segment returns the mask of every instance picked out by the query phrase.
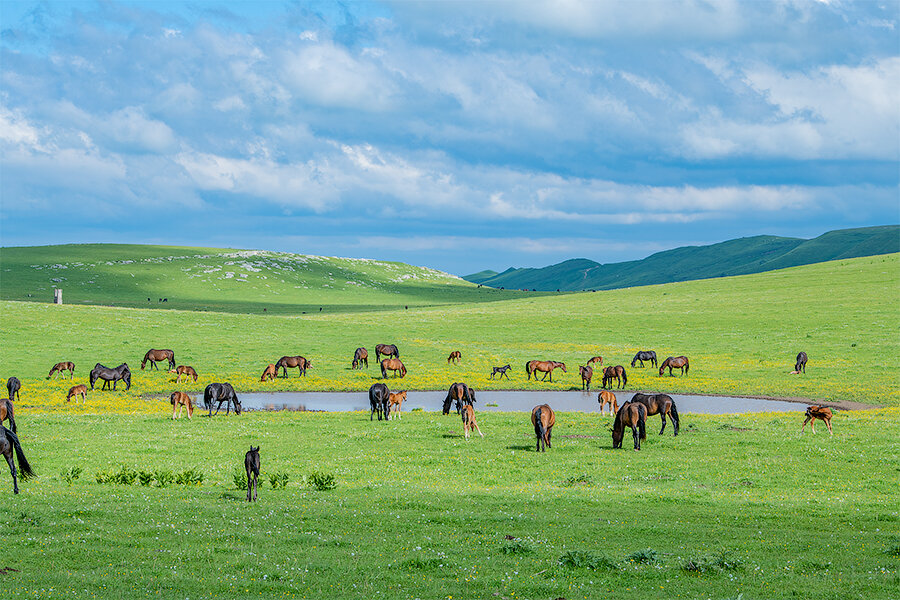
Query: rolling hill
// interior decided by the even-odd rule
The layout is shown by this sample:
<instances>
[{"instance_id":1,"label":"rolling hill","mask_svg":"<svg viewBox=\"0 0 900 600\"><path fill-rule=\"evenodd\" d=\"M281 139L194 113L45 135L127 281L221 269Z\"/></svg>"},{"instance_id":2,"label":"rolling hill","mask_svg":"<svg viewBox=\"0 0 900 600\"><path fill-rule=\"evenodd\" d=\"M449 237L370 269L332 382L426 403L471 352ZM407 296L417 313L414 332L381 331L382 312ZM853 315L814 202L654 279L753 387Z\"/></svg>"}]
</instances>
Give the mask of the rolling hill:
<instances>
[{"instance_id":1,"label":"rolling hill","mask_svg":"<svg viewBox=\"0 0 900 600\"><path fill-rule=\"evenodd\" d=\"M757 236L737 239L706 246L683 247L657 253L639 261L605 264L582 258L569 260L542 268L511 268L501 273L489 270L464 276L464 280L495 288L575 291L593 289L612 289L755 273L840 259L900 252L900 225L884 226L830 231L811 240L773 236Z\"/></svg>"}]
</instances>

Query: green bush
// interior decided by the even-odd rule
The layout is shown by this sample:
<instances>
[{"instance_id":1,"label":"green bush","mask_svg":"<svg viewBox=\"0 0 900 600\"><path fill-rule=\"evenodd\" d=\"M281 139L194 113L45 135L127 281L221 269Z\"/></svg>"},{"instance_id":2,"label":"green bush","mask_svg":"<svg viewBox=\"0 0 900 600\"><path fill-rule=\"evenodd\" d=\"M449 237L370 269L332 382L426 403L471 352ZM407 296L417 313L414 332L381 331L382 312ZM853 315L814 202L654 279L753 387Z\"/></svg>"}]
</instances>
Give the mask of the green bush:
<instances>
[{"instance_id":1,"label":"green bush","mask_svg":"<svg viewBox=\"0 0 900 600\"><path fill-rule=\"evenodd\" d=\"M637 551L627 556L626 559L636 563L652 563L658 561L658 552L650 548Z\"/></svg>"},{"instance_id":2,"label":"green bush","mask_svg":"<svg viewBox=\"0 0 900 600\"><path fill-rule=\"evenodd\" d=\"M154 472L141 470L138 473L138 480L142 486L150 486L154 478Z\"/></svg>"},{"instance_id":3,"label":"green bush","mask_svg":"<svg viewBox=\"0 0 900 600\"><path fill-rule=\"evenodd\" d=\"M682 569L692 573L701 574L732 571L741 568L742 564L738 559L730 558L728 551L723 551L715 555L710 556L708 555L697 558L693 558L688 560L682 565Z\"/></svg>"},{"instance_id":4,"label":"green bush","mask_svg":"<svg viewBox=\"0 0 900 600\"><path fill-rule=\"evenodd\" d=\"M74 466L69 469L65 470L61 473L61 477L65 480L67 484L71 485L74 481L78 479L83 471L82 467Z\"/></svg>"},{"instance_id":5,"label":"green bush","mask_svg":"<svg viewBox=\"0 0 900 600\"><path fill-rule=\"evenodd\" d=\"M509 540L502 544L500 548L501 553L506 554L528 554L533 552L534 548L532 544L526 541L516 539L518 540Z\"/></svg>"},{"instance_id":6,"label":"green bush","mask_svg":"<svg viewBox=\"0 0 900 600\"><path fill-rule=\"evenodd\" d=\"M235 466L232 473L233 482L236 489L241 490L247 490L248 487L247 482L246 471L244 467L239 466Z\"/></svg>"},{"instance_id":7,"label":"green bush","mask_svg":"<svg viewBox=\"0 0 900 600\"><path fill-rule=\"evenodd\" d=\"M323 491L334 489L336 486L336 481L333 474L316 471L309 475L308 480L308 484L318 490Z\"/></svg>"},{"instance_id":8,"label":"green bush","mask_svg":"<svg viewBox=\"0 0 900 600\"><path fill-rule=\"evenodd\" d=\"M616 562L602 554L597 555L590 551L574 550L570 550L558 558L558 565L569 568L586 568L594 570L603 568L613 570L619 568Z\"/></svg>"},{"instance_id":9,"label":"green bush","mask_svg":"<svg viewBox=\"0 0 900 600\"><path fill-rule=\"evenodd\" d=\"M157 483L157 487L163 488L174 481L174 474L169 470L158 469L154 471L154 477Z\"/></svg>"},{"instance_id":10,"label":"green bush","mask_svg":"<svg viewBox=\"0 0 900 600\"><path fill-rule=\"evenodd\" d=\"M191 468L175 475L174 482L179 485L200 485L205 477L203 473L195 468Z\"/></svg>"},{"instance_id":11,"label":"green bush","mask_svg":"<svg viewBox=\"0 0 900 600\"><path fill-rule=\"evenodd\" d=\"M274 489L282 489L286 488L289 480L289 475L285 472L273 472L275 473L269 474L268 479L273 490Z\"/></svg>"}]
</instances>

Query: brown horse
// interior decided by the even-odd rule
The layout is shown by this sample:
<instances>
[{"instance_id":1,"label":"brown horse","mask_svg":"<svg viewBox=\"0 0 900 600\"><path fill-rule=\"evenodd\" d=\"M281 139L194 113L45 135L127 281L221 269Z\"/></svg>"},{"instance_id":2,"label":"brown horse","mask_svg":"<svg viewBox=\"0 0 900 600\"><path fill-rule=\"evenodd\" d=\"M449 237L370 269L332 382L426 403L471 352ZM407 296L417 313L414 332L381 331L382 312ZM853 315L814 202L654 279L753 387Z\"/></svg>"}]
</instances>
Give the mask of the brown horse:
<instances>
[{"instance_id":1,"label":"brown horse","mask_svg":"<svg viewBox=\"0 0 900 600\"><path fill-rule=\"evenodd\" d=\"M402 403L407 399L407 391L402 391L400 392L389 392L388 411L388 419L393 420L395 416L395 412L398 420L402 419L401 415ZM394 407L396 404L396 410Z\"/></svg>"},{"instance_id":2,"label":"brown horse","mask_svg":"<svg viewBox=\"0 0 900 600\"><path fill-rule=\"evenodd\" d=\"M662 435L666 426L666 414L672 419L674 429L674 435L677 436L680 428L680 420L676 406L672 398L665 394L648 395L641 393L635 393L629 401L643 404L647 409L647 415L651 416L656 414L660 414L662 422L660 433Z\"/></svg>"},{"instance_id":3,"label":"brown horse","mask_svg":"<svg viewBox=\"0 0 900 600\"><path fill-rule=\"evenodd\" d=\"M475 419L474 407L470 405L464 405L461 410L461 416L464 428L465 439L469 440L469 432L474 428L483 439L484 436L479 427Z\"/></svg>"},{"instance_id":4,"label":"brown horse","mask_svg":"<svg viewBox=\"0 0 900 600\"><path fill-rule=\"evenodd\" d=\"M376 356L376 360L381 360L379 356L383 355L389 358L399 358L399 351L396 345L390 344L379 344L375 346Z\"/></svg>"},{"instance_id":5,"label":"brown horse","mask_svg":"<svg viewBox=\"0 0 900 600\"><path fill-rule=\"evenodd\" d=\"M536 452L546 451L546 448L552 448L551 443L552 429L555 424L555 415L549 404L543 404L533 408L531 418L537 440Z\"/></svg>"},{"instance_id":6,"label":"brown horse","mask_svg":"<svg viewBox=\"0 0 900 600\"><path fill-rule=\"evenodd\" d=\"M682 375L687 375L689 371L689 361L686 356L672 357L670 356L663 361L659 368L659 376L663 376L664 369L668 367L670 376L672 376L672 368L680 368Z\"/></svg>"},{"instance_id":7,"label":"brown horse","mask_svg":"<svg viewBox=\"0 0 900 600\"><path fill-rule=\"evenodd\" d=\"M71 380L74 376L75 363L67 361L65 362L60 362L54 365L51 369L46 379L51 379L54 375L58 373L64 377L63 371L69 371Z\"/></svg>"},{"instance_id":8,"label":"brown horse","mask_svg":"<svg viewBox=\"0 0 900 600\"><path fill-rule=\"evenodd\" d=\"M354 357L352 363L352 369L360 368L363 363L365 364L366 368L368 368L368 353L367 349L363 347L360 347L355 350Z\"/></svg>"},{"instance_id":9,"label":"brown horse","mask_svg":"<svg viewBox=\"0 0 900 600\"><path fill-rule=\"evenodd\" d=\"M529 381L533 373L536 381L537 381L537 371L543 372L544 376L541 381L546 380L547 376L550 375L550 380L552 383L552 373L555 368L560 368L565 373L567 372L565 364L561 362L532 360L526 363L526 370Z\"/></svg>"},{"instance_id":10,"label":"brown horse","mask_svg":"<svg viewBox=\"0 0 900 600\"><path fill-rule=\"evenodd\" d=\"M447 360L448 364L452 361L454 364L458 364L460 359L461 359L461 352L457 350L451 352Z\"/></svg>"},{"instance_id":11,"label":"brown horse","mask_svg":"<svg viewBox=\"0 0 900 600\"><path fill-rule=\"evenodd\" d=\"M276 374L279 369L283 369L283 378L287 378L287 368L299 368L299 376L305 376L307 369L311 368L311 361L301 356L283 356L276 362L275 366Z\"/></svg>"},{"instance_id":12,"label":"brown horse","mask_svg":"<svg viewBox=\"0 0 900 600\"><path fill-rule=\"evenodd\" d=\"M626 402L616 413L612 434L613 444L613 448L621 448L624 435L624 428L626 425L632 428L634 442L634 450L640 451L640 441L646 439L646 426L647 409L643 404L632 402Z\"/></svg>"},{"instance_id":13,"label":"brown horse","mask_svg":"<svg viewBox=\"0 0 900 600\"><path fill-rule=\"evenodd\" d=\"M620 364L615 366L610 366L605 369L603 374L602 387L606 388L612 386L612 380L615 379L618 387L624 388L627 384L627 374L624 367Z\"/></svg>"},{"instance_id":14,"label":"brown horse","mask_svg":"<svg viewBox=\"0 0 900 600\"><path fill-rule=\"evenodd\" d=\"M141 369L144 370L146 364L149 360L151 371L155 368L158 370L155 362L160 361L167 360L169 365L169 370L174 369L176 365L173 351L169 349L150 349L145 355L141 363Z\"/></svg>"},{"instance_id":15,"label":"brown horse","mask_svg":"<svg viewBox=\"0 0 900 600\"><path fill-rule=\"evenodd\" d=\"M277 376L277 372L276 368L274 364L269 364L265 369L262 374L260 382L263 382L267 380L274 380Z\"/></svg>"},{"instance_id":16,"label":"brown horse","mask_svg":"<svg viewBox=\"0 0 900 600\"><path fill-rule=\"evenodd\" d=\"M465 383L459 382L455 382L449 387L447 395L444 400L442 414L446 415L449 414L450 409L454 402L458 413L460 413L462 406L467 405L471 405L476 402L475 395L475 390L469 387Z\"/></svg>"},{"instance_id":17,"label":"brown horse","mask_svg":"<svg viewBox=\"0 0 900 600\"><path fill-rule=\"evenodd\" d=\"M0 426L4 420L9 420L11 430L15 433L18 432L14 418L14 408L11 400L7 399L0 400Z\"/></svg>"},{"instance_id":18,"label":"brown horse","mask_svg":"<svg viewBox=\"0 0 900 600\"><path fill-rule=\"evenodd\" d=\"M831 422L833 415L831 408L814 405L807 408L806 413L806 417L801 428L801 433L803 433L806 424L811 421L812 432L815 434L815 420L818 419L824 421L831 435L833 435L833 432Z\"/></svg>"},{"instance_id":19,"label":"brown horse","mask_svg":"<svg viewBox=\"0 0 900 600\"><path fill-rule=\"evenodd\" d=\"M170 402L173 408L172 420L176 419L176 408L177 410L177 418L180 418L183 407L186 408L188 418L191 419L192 417L194 407L192 397L184 392L177 391L170 394Z\"/></svg>"},{"instance_id":20,"label":"brown horse","mask_svg":"<svg viewBox=\"0 0 900 600\"><path fill-rule=\"evenodd\" d=\"M583 385L583 390L589 391L590 387L590 383L593 375L593 371L592 367L588 366L579 366L580 375L582 379Z\"/></svg>"},{"instance_id":21,"label":"brown horse","mask_svg":"<svg viewBox=\"0 0 900 600\"><path fill-rule=\"evenodd\" d=\"M176 383L180 383L182 376L184 376L186 380L189 378L193 378L193 381L196 382L198 378L198 374L193 367L185 365L181 365L176 368L168 370L171 373L177 373Z\"/></svg>"},{"instance_id":22,"label":"brown horse","mask_svg":"<svg viewBox=\"0 0 900 600\"><path fill-rule=\"evenodd\" d=\"M617 398L613 392L603 390L598 395L598 401L600 405L600 413L603 414L604 406L608 404L609 410L611 415L615 414L618 410Z\"/></svg>"},{"instance_id":23,"label":"brown horse","mask_svg":"<svg viewBox=\"0 0 900 600\"><path fill-rule=\"evenodd\" d=\"M70 388L67 395L66 400L68 403L74 396L77 405L77 396L81 395L83 403L86 402L86 398L87 386L83 384L79 384Z\"/></svg>"},{"instance_id":24,"label":"brown horse","mask_svg":"<svg viewBox=\"0 0 900 600\"><path fill-rule=\"evenodd\" d=\"M594 363L598 363L602 366L603 362L603 358L600 356L595 356L588 360L586 364L589 366L593 365Z\"/></svg>"},{"instance_id":25,"label":"brown horse","mask_svg":"<svg viewBox=\"0 0 900 600\"><path fill-rule=\"evenodd\" d=\"M19 471L23 480L25 480L34 475L34 473L24 454L18 438L15 433L9 430L4 427L0 426L0 452L6 459L9 465L14 484L14 494L18 494L19 490L17 480L17 472L13 458L13 451L15 452L19 467Z\"/></svg>"},{"instance_id":26,"label":"brown horse","mask_svg":"<svg viewBox=\"0 0 900 600\"><path fill-rule=\"evenodd\" d=\"M387 378L386 371L393 371L395 376L398 371L400 372L400 377L403 378L407 373L407 369L400 360L395 358L393 359L388 358L381 361L381 366L382 378Z\"/></svg>"}]
</instances>

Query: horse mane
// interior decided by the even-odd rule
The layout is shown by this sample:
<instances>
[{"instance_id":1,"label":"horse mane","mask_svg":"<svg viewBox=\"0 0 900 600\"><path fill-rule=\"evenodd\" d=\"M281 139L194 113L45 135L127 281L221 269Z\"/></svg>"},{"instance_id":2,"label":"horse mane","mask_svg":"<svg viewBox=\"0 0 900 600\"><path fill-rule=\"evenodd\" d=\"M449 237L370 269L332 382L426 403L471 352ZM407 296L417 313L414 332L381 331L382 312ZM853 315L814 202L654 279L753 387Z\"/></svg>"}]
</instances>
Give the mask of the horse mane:
<instances>
[{"instance_id":1,"label":"horse mane","mask_svg":"<svg viewBox=\"0 0 900 600\"><path fill-rule=\"evenodd\" d=\"M622 414L625 408L628 403L624 403L619 409L616 414L613 426L613 433L615 433L623 430L624 428L622 417Z\"/></svg>"}]
</instances>

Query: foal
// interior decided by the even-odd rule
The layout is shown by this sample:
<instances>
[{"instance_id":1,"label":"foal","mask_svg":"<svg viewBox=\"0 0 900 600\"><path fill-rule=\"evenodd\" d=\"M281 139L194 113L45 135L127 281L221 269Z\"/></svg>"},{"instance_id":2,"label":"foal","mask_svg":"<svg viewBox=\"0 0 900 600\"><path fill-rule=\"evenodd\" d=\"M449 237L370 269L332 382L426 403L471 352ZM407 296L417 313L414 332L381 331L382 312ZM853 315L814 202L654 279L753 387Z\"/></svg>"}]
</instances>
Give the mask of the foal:
<instances>
[{"instance_id":1,"label":"foal","mask_svg":"<svg viewBox=\"0 0 900 600\"><path fill-rule=\"evenodd\" d=\"M77 405L77 397L81 394L83 404L86 402L86 398L87 386L83 384L79 384L70 388L67 395L66 400L68 403L74 396Z\"/></svg>"},{"instance_id":2,"label":"foal","mask_svg":"<svg viewBox=\"0 0 900 600\"><path fill-rule=\"evenodd\" d=\"M405 401L407 396L407 391L395 392L397 393L390 392L389 395L388 411L389 415L388 420L393 420L396 412L397 419L401 419L401 410L403 401ZM393 407L396 406L396 409Z\"/></svg>"},{"instance_id":3,"label":"foal","mask_svg":"<svg viewBox=\"0 0 900 600\"><path fill-rule=\"evenodd\" d=\"M183 392L177 391L171 394L170 399L173 409L173 419L180 418L182 409L186 407L188 419L191 419L193 412L193 401L191 396ZM176 416L176 408L177 409L177 418Z\"/></svg>"},{"instance_id":4,"label":"foal","mask_svg":"<svg viewBox=\"0 0 900 600\"><path fill-rule=\"evenodd\" d=\"M468 440L470 430L475 429L483 439L484 436L477 424L474 413L474 408L470 405L467 404L462 407L461 412L461 416L464 427L465 439Z\"/></svg>"},{"instance_id":5,"label":"foal","mask_svg":"<svg viewBox=\"0 0 900 600\"><path fill-rule=\"evenodd\" d=\"M191 378L196 382L198 378L198 374L193 367L185 365L181 365L176 368L170 369L169 372L172 373L177 373L176 383L180 383L182 376L186 379Z\"/></svg>"},{"instance_id":6,"label":"foal","mask_svg":"<svg viewBox=\"0 0 900 600\"><path fill-rule=\"evenodd\" d=\"M276 368L274 364L268 364L262 374L260 382L263 382L267 380L273 380L277 377L277 373Z\"/></svg>"},{"instance_id":7,"label":"foal","mask_svg":"<svg viewBox=\"0 0 900 600\"><path fill-rule=\"evenodd\" d=\"M833 415L832 410L827 407L822 407L815 405L807 408L806 413L806 418L801 428L801 433L803 433L806 424L812 421L811 425L813 434L815 434L815 420L818 419L824 421L831 435L833 435L831 423Z\"/></svg>"},{"instance_id":8,"label":"foal","mask_svg":"<svg viewBox=\"0 0 900 600\"><path fill-rule=\"evenodd\" d=\"M604 390L598 394L598 401L600 405L600 413L603 414L604 406L608 405L611 415L617 414L618 410L617 398L613 392Z\"/></svg>"},{"instance_id":9,"label":"foal","mask_svg":"<svg viewBox=\"0 0 900 600\"><path fill-rule=\"evenodd\" d=\"M245 454L245 469L247 477L247 502L255 501L257 497L258 484L258 480L260 469L260 464L259 445L255 448L251 446L249 451ZM251 497L252 490L252 499Z\"/></svg>"}]
</instances>

